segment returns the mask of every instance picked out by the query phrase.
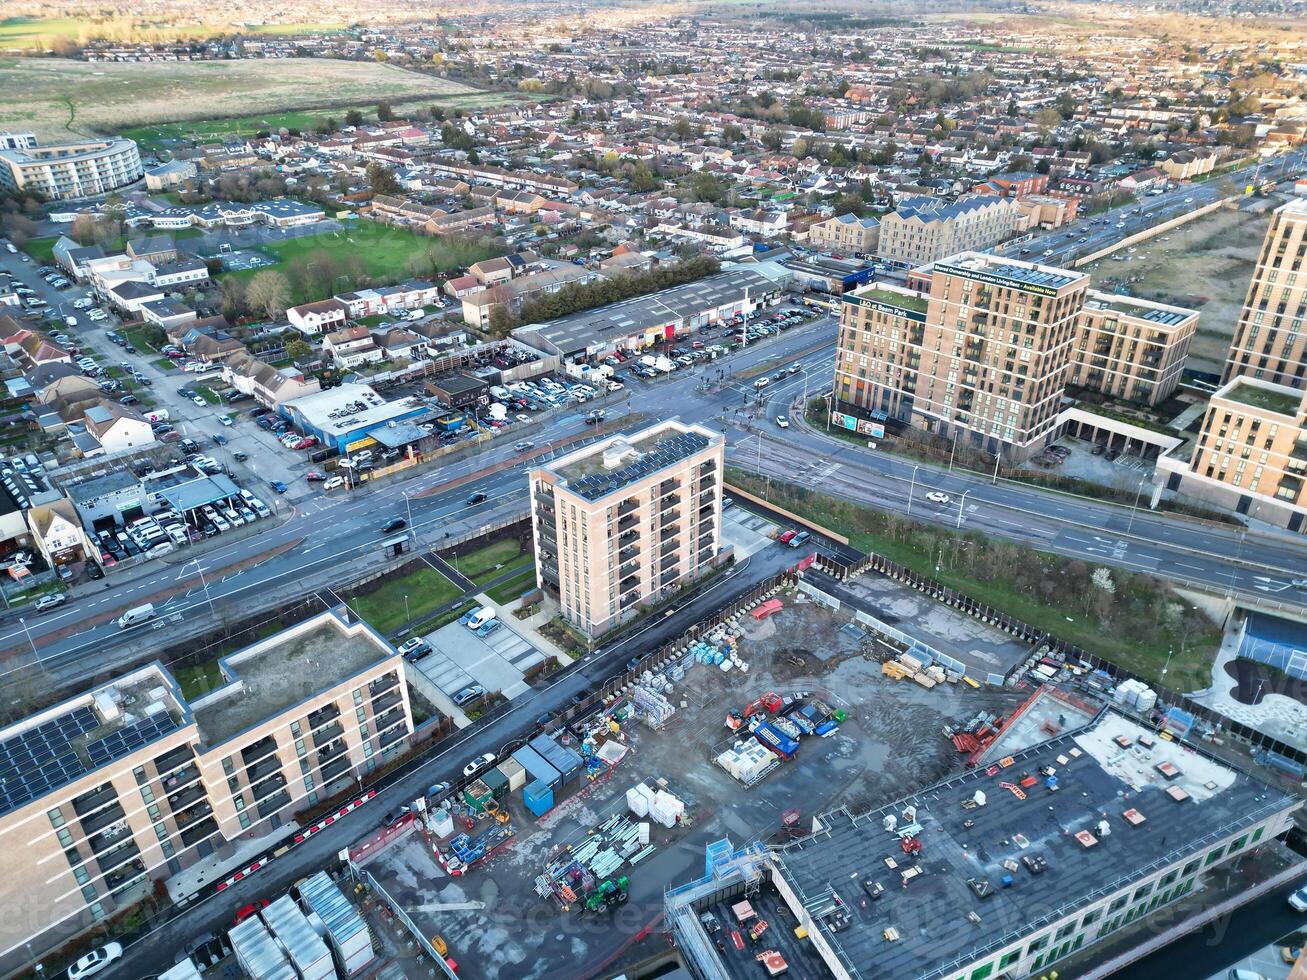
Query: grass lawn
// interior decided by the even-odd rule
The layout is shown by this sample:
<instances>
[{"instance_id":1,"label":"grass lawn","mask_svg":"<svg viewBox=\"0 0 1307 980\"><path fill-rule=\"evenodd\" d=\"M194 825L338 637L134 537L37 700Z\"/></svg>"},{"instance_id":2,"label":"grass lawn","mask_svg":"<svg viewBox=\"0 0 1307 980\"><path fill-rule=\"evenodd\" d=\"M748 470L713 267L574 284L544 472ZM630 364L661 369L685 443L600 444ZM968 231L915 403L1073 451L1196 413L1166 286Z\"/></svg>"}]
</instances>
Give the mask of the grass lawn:
<instances>
[{"instance_id":1,"label":"grass lawn","mask_svg":"<svg viewBox=\"0 0 1307 980\"><path fill-rule=\"evenodd\" d=\"M221 401L219 395L206 385L194 385L192 390L202 398L210 405L218 405Z\"/></svg>"},{"instance_id":2,"label":"grass lawn","mask_svg":"<svg viewBox=\"0 0 1307 980\"><path fill-rule=\"evenodd\" d=\"M459 572L477 584L484 584L509 570L525 566L534 562L533 556L529 551L524 552L517 541L513 539L505 539L485 546L475 551L460 556L456 559L449 559Z\"/></svg>"},{"instance_id":3,"label":"grass lawn","mask_svg":"<svg viewBox=\"0 0 1307 980\"><path fill-rule=\"evenodd\" d=\"M199 665L173 668L173 672L181 688L183 696L189 699L195 699L213 690L222 684L223 680L216 659Z\"/></svg>"},{"instance_id":4,"label":"grass lawn","mask_svg":"<svg viewBox=\"0 0 1307 980\"><path fill-rule=\"evenodd\" d=\"M21 247L34 259L43 263L49 263L53 261L53 248L59 240L59 236L49 236L30 239Z\"/></svg>"},{"instance_id":5,"label":"grass lawn","mask_svg":"<svg viewBox=\"0 0 1307 980\"><path fill-rule=\"evenodd\" d=\"M151 361L153 365L163 371L168 372L176 369L176 364L171 360L167 358L158 358Z\"/></svg>"},{"instance_id":6,"label":"grass lawn","mask_svg":"<svg viewBox=\"0 0 1307 980\"><path fill-rule=\"evenodd\" d=\"M354 257L362 258L364 275L380 282L400 281L411 275L408 267L411 260L424 254L431 254L442 270L465 266L497 254L474 245L414 234L410 231L359 219L342 231L295 238L262 246L260 250L276 259L282 264L324 252L341 261ZM224 274L245 281L252 279L260 270L243 270ZM296 303L312 302L329 297L297 293L293 298Z\"/></svg>"},{"instance_id":7,"label":"grass lawn","mask_svg":"<svg viewBox=\"0 0 1307 980\"><path fill-rule=\"evenodd\" d=\"M1054 635L1156 682L1170 656L1165 686L1182 691L1202 689L1210 685L1210 667L1220 639L1220 631L1197 613L1185 615L1180 626L1169 630L1151 613L1158 601L1174 595L1162 586L1163 596L1148 595L1141 575L1124 590L1123 600L1139 597L1138 620L1129 625L1104 622L1085 605L1080 589L1062 590L1053 601L1041 602L1015 583L1015 573L994 570L1020 567L1052 580L1085 563L1005 542L997 543L976 531L966 534L913 524L895 516L891 524L883 512L774 480L768 484L761 478L728 467L728 482L825 526L841 530L860 551L879 554ZM986 579L952 567L952 556L973 547L982 548L1001 547L1011 559L993 567ZM1152 627L1146 637L1140 623ZM1126 575L1113 569L1114 577ZM929 544L924 549L913 542Z\"/></svg>"},{"instance_id":8,"label":"grass lawn","mask_svg":"<svg viewBox=\"0 0 1307 980\"><path fill-rule=\"evenodd\" d=\"M129 343L141 351L152 351L157 352L157 348L150 344L146 338L145 328L142 325L137 327L127 328L121 331L124 335Z\"/></svg>"},{"instance_id":9,"label":"grass lawn","mask_svg":"<svg viewBox=\"0 0 1307 980\"><path fill-rule=\"evenodd\" d=\"M535 587L535 578L534 562L532 567L488 591L487 595L496 603L502 604L514 601Z\"/></svg>"},{"instance_id":10,"label":"grass lawn","mask_svg":"<svg viewBox=\"0 0 1307 980\"><path fill-rule=\"evenodd\" d=\"M351 604L355 612L383 634L394 632L411 620L422 617L444 604L458 598L460 591L456 585L436 570L425 565L406 575L392 579L373 592L353 599Z\"/></svg>"}]
</instances>

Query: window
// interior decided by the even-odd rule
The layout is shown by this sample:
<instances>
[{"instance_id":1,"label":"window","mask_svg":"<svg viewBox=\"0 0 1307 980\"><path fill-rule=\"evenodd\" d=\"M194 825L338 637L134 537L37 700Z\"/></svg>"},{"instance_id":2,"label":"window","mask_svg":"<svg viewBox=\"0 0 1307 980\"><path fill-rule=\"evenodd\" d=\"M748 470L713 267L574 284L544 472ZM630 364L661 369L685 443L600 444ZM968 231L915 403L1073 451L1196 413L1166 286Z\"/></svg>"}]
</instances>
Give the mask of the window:
<instances>
[{"instance_id":1,"label":"window","mask_svg":"<svg viewBox=\"0 0 1307 980\"><path fill-rule=\"evenodd\" d=\"M1128 896L1122 894L1111 903L1108 909L1109 914L1118 911L1124 907L1128 900Z\"/></svg>"},{"instance_id":2,"label":"window","mask_svg":"<svg viewBox=\"0 0 1307 980\"><path fill-rule=\"evenodd\" d=\"M971 972L970 976L970 980L985 980L993 973L994 964L991 962L978 967Z\"/></svg>"},{"instance_id":3,"label":"window","mask_svg":"<svg viewBox=\"0 0 1307 980\"><path fill-rule=\"evenodd\" d=\"M233 757L229 756L224 758L222 763L224 772L229 776L233 774L234 770L234 762Z\"/></svg>"},{"instance_id":4,"label":"window","mask_svg":"<svg viewBox=\"0 0 1307 980\"><path fill-rule=\"evenodd\" d=\"M1075 931L1075 923L1071 922L1058 929L1053 940L1058 941L1065 939Z\"/></svg>"},{"instance_id":5,"label":"window","mask_svg":"<svg viewBox=\"0 0 1307 980\"><path fill-rule=\"evenodd\" d=\"M1002 956L999 963L999 969L1002 970L1009 966L1020 958L1020 951L1016 950L1007 953Z\"/></svg>"},{"instance_id":6,"label":"window","mask_svg":"<svg viewBox=\"0 0 1307 980\"><path fill-rule=\"evenodd\" d=\"M70 831L66 827L61 829L56 833L61 846L66 849L73 845L73 839Z\"/></svg>"},{"instance_id":7,"label":"window","mask_svg":"<svg viewBox=\"0 0 1307 980\"><path fill-rule=\"evenodd\" d=\"M159 841L166 841L168 837L168 833L165 825L161 822L155 823L153 828Z\"/></svg>"},{"instance_id":8,"label":"window","mask_svg":"<svg viewBox=\"0 0 1307 980\"><path fill-rule=\"evenodd\" d=\"M1221 859L1223 852L1223 848L1219 847L1211 851L1206 857L1204 863L1204 867L1209 867Z\"/></svg>"},{"instance_id":9,"label":"window","mask_svg":"<svg viewBox=\"0 0 1307 980\"><path fill-rule=\"evenodd\" d=\"M297 739L301 734L302 729L299 721L292 721L290 728L291 734Z\"/></svg>"},{"instance_id":10,"label":"window","mask_svg":"<svg viewBox=\"0 0 1307 980\"><path fill-rule=\"evenodd\" d=\"M78 867L74 869L74 877L79 885L84 885L90 882L90 874L85 867Z\"/></svg>"},{"instance_id":11,"label":"window","mask_svg":"<svg viewBox=\"0 0 1307 980\"><path fill-rule=\"evenodd\" d=\"M154 802L154 794L152 788L149 786L142 786L140 791L143 801L147 804Z\"/></svg>"},{"instance_id":12,"label":"window","mask_svg":"<svg viewBox=\"0 0 1307 980\"><path fill-rule=\"evenodd\" d=\"M84 900L88 903L94 902L97 896L97 893L94 885L88 884L82 886L81 890Z\"/></svg>"},{"instance_id":13,"label":"window","mask_svg":"<svg viewBox=\"0 0 1307 980\"><path fill-rule=\"evenodd\" d=\"M54 829L58 829L64 826L65 821L59 808L49 810L47 815Z\"/></svg>"},{"instance_id":14,"label":"window","mask_svg":"<svg viewBox=\"0 0 1307 980\"><path fill-rule=\"evenodd\" d=\"M1258 826L1255 830L1250 841L1255 844L1261 840L1265 827Z\"/></svg>"},{"instance_id":15,"label":"window","mask_svg":"<svg viewBox=\"0 0 1307 980\"><path fill-rule=\"evenodd\" d=\"M100 902L95 902L90 905L90 910L95 920L98 921L105 919L106 914L104 909Z\"/></svg>"},{"instance_id":16,"label":"window","mask_svg":"<svg viewBox=\"0 0 1307 980\"><path fill-rule=\"evenodd\" d=\"M1181 872L1183 877L1187 877L1194 874L1198 869L1199 863L1196 859L1186 864Z\"/></svg>"},{"instance_id":17,"label":"window","mask_svg":"<svg viewBox=\"0 0 1307 980\"><path fill-rule=\"evenodd\" d=\"M1247 835L1245 834L1233 840L1229 846L1229 853L1233 853L1243 848L1247 842Z\"/></svg>"},{"instance_id":18,"label":"window","mask_svg":"<svg viewBox=\"0 0 1307 980\"><path fill-rule=\"evenodd\" d=\"M1152 883L1146 883L1138 888L1134 893L1132 900L1136 902L1150 894L1153 888Z\"/></svg>"},{"instance_id":19,"label":"window","mask_svg":"<svg viewBox=\"0 0 1307 980\"><path fill-rule=\"evenodd\" d=\"M303 739L297 739L295 742L295 749L297 756L302 757L306 755L306 747Z\"/></svg>"},{"instance_id":20,"label":"window","mask_svg":"<svg viewBox=\"0 0 1307 980\"><path fill-rule=\"evenodd\" d=\"M362 704L363 698L362 689L361 688L353 690L353 700L356 705Z\"/></svg>"},{"instance_id":21,"label":"window","mask_svg":"<svg viewBox=\"0 0 1307 980\"><path fill-rule=\"evenodd\" d=\"M1102 908L1091 910L1085 914L1082 920L1082 925L1087 927L1088 926L1099 920L1102 914Z\"/></svg>"},{"instance_id":22,"label":"window","mask_svg":"<svg viewBox=\"0 0 1307 980\"><path fill-rule=\"evenodd\" d=\"M1049 936L1045 935L1036 938L1031 941L1027 948L1027 956L1041 950L1047 945Z\"/></svg>"},{"instance_id":23,"label":"window","mask_svg":"<svg viewBox=\"0 0 1307 980\"><path fill-rule=\"evenodd\" d=\"M246 812L242 811L238 814L238 820L241 828L246 829L250 826L251 820L249 816Z\"/></svg>"},{"instance_id":24,"label":"window","mask_svg":"<svg viewBox=\"0 0 1307 980\"><path fill-rule=\"evenodd\" d=\"M170 859L175 856L175 848L170 842L165 841L161 843L161 849L166 859Z\"/></svg>"},{"instance_id":25,"label":"window","mask_svg":"<svg viewBox=\"0 0 1307 980\"><path fill-rule=\"evenodd\" d=\"M144 767L137 767L133 770L133 774L138 784L143 786L148 780Z\"/></svg>"},{"instance_id":26,"label":"window","mask_svg":"<svg viewBox=\"0 0 1307 980\"><path fill-rule=\"evenodd\" d=\"M152 804L147 807L147 814L152 822L160 820L161 812L159 806L156 804Z\"/></svg>"}]
</instances>

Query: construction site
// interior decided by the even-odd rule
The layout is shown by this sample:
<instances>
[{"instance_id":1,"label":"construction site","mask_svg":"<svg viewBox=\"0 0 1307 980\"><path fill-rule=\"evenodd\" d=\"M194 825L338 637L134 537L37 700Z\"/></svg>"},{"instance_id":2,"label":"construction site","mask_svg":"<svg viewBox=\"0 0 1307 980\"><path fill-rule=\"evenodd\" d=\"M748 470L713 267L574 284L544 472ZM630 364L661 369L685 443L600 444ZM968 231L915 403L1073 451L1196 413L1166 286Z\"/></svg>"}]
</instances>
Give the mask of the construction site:
<instances>
[{"instance_id":1,"label":"construction site","mask_svg":"<svg viewBox=\"0 0 1307 980\"><path fill-rule=\"evenodd\" d=\"M1033 691L977 684L960 672L900 659L903 651L798 591L787 590L712 631L616 691L594 712L521 747L451 800L384 831L385 839L363 842L356 859L463 977L596 977L667 951L667 934L659 925L667 886L702 874L706 844L728 837L737 844L778 844L809 832L814 815L835 806L865 809L957 772L983 753L1010 719L1019 718ZM1056 728L1057 715L1026 723Z\"/></svg>"}]
</instances>

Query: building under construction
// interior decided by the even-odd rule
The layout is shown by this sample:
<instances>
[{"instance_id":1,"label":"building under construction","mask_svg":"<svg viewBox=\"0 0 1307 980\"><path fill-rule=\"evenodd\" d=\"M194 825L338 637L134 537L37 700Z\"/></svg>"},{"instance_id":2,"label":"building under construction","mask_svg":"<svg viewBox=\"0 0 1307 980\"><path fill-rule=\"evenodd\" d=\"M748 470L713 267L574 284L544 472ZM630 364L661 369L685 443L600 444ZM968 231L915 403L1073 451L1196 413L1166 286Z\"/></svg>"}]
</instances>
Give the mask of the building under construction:
<instances>
[{"instance_id":1,"label":"building under construction","mask_svg":"<svg viewBox=\"0 0 1307 980\"><path fill-rule=\"evenodd\" d=\"M666 893L666 917L688 970L700 980L729 980L781 974L792 968L805 977L965 979L1034 974L1189 894L1209 869L1274 840L1288 829L1300 801L1231 768L1194 745L1165 739L1109 707L1052 737L1023 749L1009 743L1009 754L880 808L856 814L840 808L818 816L811 834L771 848L709 850L703 878Z\"/></svg>"}]
</instances>

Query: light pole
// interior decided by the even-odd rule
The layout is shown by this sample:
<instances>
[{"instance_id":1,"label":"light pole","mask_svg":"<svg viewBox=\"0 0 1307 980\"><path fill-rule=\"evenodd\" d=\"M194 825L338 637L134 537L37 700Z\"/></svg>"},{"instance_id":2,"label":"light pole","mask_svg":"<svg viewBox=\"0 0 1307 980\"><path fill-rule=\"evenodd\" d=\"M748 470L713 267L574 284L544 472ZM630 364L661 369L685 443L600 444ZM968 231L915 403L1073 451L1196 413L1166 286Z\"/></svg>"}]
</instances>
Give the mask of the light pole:
<instances>
[{"instance_id":1,"label":"light pole","mask_svg":"<svg viewBox=\"0 0 1307 980\"><path fill-rule=\"evenodd\" d=\"M910 516L913 497L915 486L915 479L920 463L913 466L912 472L910 490L907 507L907 515Z\"/></svg>"},{"instance_id":2,"label":"light pole","mask_svg":"<svg viewBox=\"0 0 1307 980\"><path fill-rule=\"evenodd\" d=\"M1133 521L1137 508L1138 502L1142 492L1142 488L1147 481L1147 478L1143 478L1139 482L1131 511L1126 533L1128 534L1131 532Z\"/></svg>"},{"instance_id":3,"label":"light pole","mask_svg":"<svg viewBox=\"0 0 1307 980\"><path fill-rule=\"evenodd\" d=\"M404 598L405 609L406 613L406 624L412 621L409 605L409 598L406 593L403 598Z\"/></svg>"},{"instance_id":4,"label":"light pole","mask_svg":"<svg viewBox=\"0 0 1307 980\"><path fill-rule=\"evenodd\" d=\"M407 516L407 520L411 535L415 544L417 540L416 528L413 523L411 508L411 495L406 491L402 491L402 495L405 499Z\"/></svg>"},{"instance_id":5,"label":"light pole","mask_svg":"<svg viewBox=\"0 0 1307 980\"><path fill-rule=\"evenodd\" d=\"M20 623L28 640L35 659L39 668L41 665L41 659L38 653L29 629L26 624L24 617L20 617Z\"/></svg>"},{"instance_id":6,"label":"light pole","mask_svg":"<svg viewBox=\"0 0 1307 980\"><path fill-rule=\"evenodd\" d=\"M1001 457L999 453L995 453L995 465L991 481L991 485L996 485L1000 461Z\"/></svg>"},{"instance_id":7,"label":"light pole","mask_svg":"<svg viewBox=\"0 0 1307 980\"><path fill-rule=\"evenodd\" d=\"M194 564L196 568L206 595L206 598L212 615L216 616L216 612L210 591L209 591L199 558L195 558L186 564Z\"/></svg>"},{"instance_id":8,"label":"light pole","mask_svg":"<svg viewBox=\"0 0 1307 980\"><path fill-rule=\"evenodd\" d=\"M951 475L959 432L955 427L949 459L948 471Z\"/></svg>"},{"instance_id":9,"label":"light pole","mask_svg":"<svg viewBox=\"0 0 1307 980\"><path fill-rule=\"evenodd\" d=\"M956 528L960 530L961 523L963 518L963 514L965 503L965 498L970 491L968 490L963 492L959 504L959 508Z\"/></svg>"},{"instance_id":10,"label":"light pole","mask_svg":"<svg viewBox=\"0 0 1307 980\"><path fill-rule=\"evenodd\" d=\"M1160 674L1159 679L1164 679L1169 668L1169 662L1172 657L1173 649L1169 646L1166 660Z\"/></svg>"}]
</instances>

